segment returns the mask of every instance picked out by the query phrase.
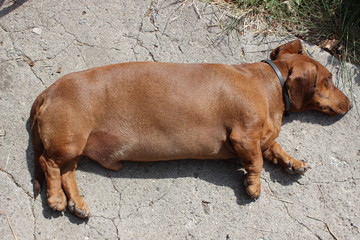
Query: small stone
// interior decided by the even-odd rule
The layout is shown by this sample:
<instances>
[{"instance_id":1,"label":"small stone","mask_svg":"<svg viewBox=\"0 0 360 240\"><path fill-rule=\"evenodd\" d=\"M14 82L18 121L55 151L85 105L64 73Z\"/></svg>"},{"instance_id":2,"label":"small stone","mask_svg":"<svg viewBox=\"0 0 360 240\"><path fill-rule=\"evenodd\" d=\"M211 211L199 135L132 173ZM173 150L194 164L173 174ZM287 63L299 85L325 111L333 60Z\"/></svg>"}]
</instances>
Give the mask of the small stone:
<instances>
[{"instance_id":1,"label":"small stone","mask_svg":"<svg viewBox=\"0 0 360 240\"><path fill-rule=\"evenodd\" d=\"M153 12L150 17L150 21L153 23L155 23L157 16L158 15L157 12Z\"/></svg>"},{"instance_id":2,"label":"small stone","mask_svg":"<svg viewBox=\"0 0 360 240\"><path fill-rule=\"evenodd\" d=\"M8 49L7 52L7 56L11 58L17 59L18 58L22 55L21 51L13 49Z\"/></svg>"},{"instance_id":3,"label":"small stone","mask_svg":"<svg viewBox=\"0 0 360 240\"><path fill-rule=\"evenodd\" d=\"M331 158L330 156L331 160L330 164L336 167L339 167L344 168L348 167L349 164L345 161L338 159L335 157L331 156Z\"/></svg>"},{"instance_id":4,"label":"small stone","mask_svg":"<svg viewBox=\"0 0 360 240\"><path fill-rule=\"evenodd\" d=\"M79 23L80 25L84 25L86 23L86 19L79 19Z\"/></svg>"},{"instance_id":5,"label":"small stone","mask_svg":"<svg viewBox=\"0 0 360 240\"><path fill-rule=\"evenodd\" d=\"M61 73L62 71L62 67L60 65L57 69L56 73Z\"/></svg>"},{"instance_id":6,"label":"small stone","mask_svg":"<svg viewBox=\"0 0 360 240\"><path fill-rule=\"evenodd\" d=\"M210 205L209 207L210 202L208 201L203 200L202 203L203 209L205 213L206 214L210 214Z\"/></svg>"},{"instance_id":7,"label":"small stone","mask_svg":"<svg viewBox=\"0 0 360 240\"><path fill-rule=\"evenodd\" d=\"M34 28L33 27L32 32L39 35L42 33L42 29L40 28Z\"/></svg>"},{"instance_id":8,"label":"small stone","mask_svg":"<svg viewBox=\"0 0 360 240\"><path fill-rule=\"evenodd\" d=\"M6 131L4 129L0 129L0 137L6 136Z\"/></svg>"}]
</instances>

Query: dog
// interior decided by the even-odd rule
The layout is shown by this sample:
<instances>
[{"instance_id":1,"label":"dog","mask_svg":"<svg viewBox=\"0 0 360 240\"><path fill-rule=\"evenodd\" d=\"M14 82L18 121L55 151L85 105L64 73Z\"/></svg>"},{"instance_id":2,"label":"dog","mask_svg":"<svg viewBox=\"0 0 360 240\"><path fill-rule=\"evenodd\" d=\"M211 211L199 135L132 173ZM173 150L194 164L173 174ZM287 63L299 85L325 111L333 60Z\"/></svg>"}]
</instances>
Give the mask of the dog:
<instances>
[{"instance_id":1,"label":"dog","mask_svg":"<svg viewBox=\"0 0 360 240\"><path fill-rule=\"evenodd\" d=\"M331 73L321 64L307 56L299 39L275 48L270 55L271 61L235 65L213 64L187 64L144 62L123 63L100 67L66 75L55 82L38 96L33 104L30 115L32 141L34 152L34 197L39 194L44 178L47 184L47 200L50 208L62 212L66 207L78 217L85 218L90 216L89 208L80 195L76 182L75 170L80 159L84 156L96 161L107 169L116 170L122 169L122 161L157 161L183 159L222 159L239 158L246 172L245 181L245 188L250 197L256 199L260 194L260 175L263 168L263 159L282 166L289 172L295 174L304 174L310 166L288 155L276 141L280 131L283 116L286 111L298 112L308 110L317 110L330 115L346 114L352 107L351 101L333 84Z\"/></svg>"}]
</instances>

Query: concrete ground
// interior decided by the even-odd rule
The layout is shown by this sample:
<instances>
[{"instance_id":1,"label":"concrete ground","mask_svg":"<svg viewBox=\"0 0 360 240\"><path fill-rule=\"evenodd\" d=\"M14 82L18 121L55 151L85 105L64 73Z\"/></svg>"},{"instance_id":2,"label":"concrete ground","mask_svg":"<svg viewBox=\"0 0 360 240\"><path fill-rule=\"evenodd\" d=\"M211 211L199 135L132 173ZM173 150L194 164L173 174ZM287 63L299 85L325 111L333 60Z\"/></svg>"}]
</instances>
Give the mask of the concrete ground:
<instances>
[{"instance_id":1,"label":"concrete ground","mask_svg":"<svg viewBox=\"0 0 360 240\"><path fill-rule=\"evenodd\" d=\"M0 221L0 239L7 239L352 239L360 239L359 229L360 225L360 123L359 118L360 68L348 63L346 73L353 81L345 82L338 61L315 46L306 45L309 54L328 68L337 78L337 84L350 96L351 87L353 101L358 104L346 116L332 118L316 112L298 113L285 117L279 141L290 154L299 159L305 159L313 166L303 177L291 176L277 166L266 163L261 179L263 195L256 201L250 201L242 184L244 176L237 161L202 161L190 160L155 163L126 163L123 170L116 172L106 170L94 162L83 159L77 171L77 178L80 190L91 209L92 217L88 220L80 219L67 212L63 213L54 212L47 206L45 192L34 201L32 194L32 180L33 158L29 140L27 120L32 102L40 92L64 74L106 64L130 61L213 62L230 64L259 61L268 57L270 50L294 38L290 36L265 35L249 30L242 34L221 35L217 24L223 13L216 7L194 0L168 0L118 1L74 0L52 1L0 0Z\"/></svg>"}]
</instances>

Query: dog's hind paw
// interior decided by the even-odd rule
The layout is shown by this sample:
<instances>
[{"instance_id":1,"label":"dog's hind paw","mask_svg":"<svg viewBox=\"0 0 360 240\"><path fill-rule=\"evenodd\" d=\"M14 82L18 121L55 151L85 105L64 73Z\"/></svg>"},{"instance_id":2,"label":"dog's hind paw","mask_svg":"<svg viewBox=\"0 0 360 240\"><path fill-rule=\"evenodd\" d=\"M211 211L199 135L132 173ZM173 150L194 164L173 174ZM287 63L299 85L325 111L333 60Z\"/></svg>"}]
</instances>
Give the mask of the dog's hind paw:
<instances>
[{"instance_id":1,"label":"dog's hind paw","mask_svg":"<svg viewBox=\"0 0 360 240\"><path fill-rule=\"evenodd\" d=\"M53 210L58 211L63 211L65 208L67 204L66 198L65 194L61 191L59 194L55 194L48 197L48 204Z\"/></svg>"}]
</instances>

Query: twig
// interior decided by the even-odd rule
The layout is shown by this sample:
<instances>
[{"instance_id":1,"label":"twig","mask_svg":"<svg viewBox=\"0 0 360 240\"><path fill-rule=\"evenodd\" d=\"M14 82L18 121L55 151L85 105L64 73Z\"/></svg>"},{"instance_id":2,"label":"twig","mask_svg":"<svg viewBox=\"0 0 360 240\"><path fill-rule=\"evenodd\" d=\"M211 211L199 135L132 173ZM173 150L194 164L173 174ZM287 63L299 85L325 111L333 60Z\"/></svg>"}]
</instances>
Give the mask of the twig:
<instances>
[{"instance_id":1,"label":"twig","mask_svg":"<svg viewBox=\"0 0 360 240\"><path fill-rule=\"evenodd\" d=\"M277 233L273 230L267 230L253 227L246 227L244 228L249 228L260 231L266 232Z\"/></svg>"},{"instance_id":2,"label":"twig","mask_svg":"<svg viewBox=\"0 0 360 240\"><path fill-rule=\"evenodd\" d=\"M253 227L246 227L244 228L249 228L263 232L268 232L275 233L275 231L273 230L267 230L259 228Z\"/></svg>"},{"instance_id":3,"label":"twig","mask_svg":"<svg viewBox=\"0 0 360 240\"><path fill-rule=\"evenodd\" d=\"M11 147L10 149L6 159L6 163L4 169L5 170L6 170L10 156L11 152Z\"/></svg>"},{"instance_id":4,"label":"twig","mask_svg":"<svg viewBox=\"0 0 360 240\"><path fill-rule=\"evenodd\" d=\"M337 240L339 239L335 236L334 232L333 234L329 227L327 223L325 221L324 223L331 236L336 240Z\"/></svg>"},{"instance_id":5,"label":"twig","mask_svg":"<svg viewBox=\"0 0 360 240\"><path fill-rule=\"evenodd\" d=\"M202 17L197 6L196 5L194 1L193 0L192 5L193 7L195 12L200 20Z\"/></svg>"},{"instance_id":6,"label":"twig","mask_svg":"<svg viewBox=\"0 0 360 240\"><path fill-rule=\"evenodd\" d=\"M295 204L293 202L283 199L282 199L275 197L269 197L272 199L287 203L291 204Z\"/></svg>"},{"instance_id":7,"label":"twig","mask_svg":"<svg viewBox=\"0 0 360 240\"><path fill-rule=\"evenodd\" d=\"M187 0L183 0L185 1L181 1L180 5L177 7L175 9L172 14L176 14L176 13L180 8L180 13L172 19L167 21L165 24L164 30L163 31L163 35L167 29L168 25L169 24L171 23L180 17L182 13L184 5L186 4ZM174 4L180 3L177 1ZM169 18L171 17L170 15Z\"/></svg>"},{"instance_id":8,"label":"twig","mask_svg":"<svg viewBox=\"0 0 360 240\"><path fill-rule=\"evenodd\" d=\"M309 216L307 216L308 218L322 222L326 227L329 233L333 238L333 239L338 240L338 238L336 236L331 230L328 224L324 221L315 217Z\"/></svg>"},{"instance_id":9,"label":"twig","mask_svg":"<svg viewBox=\"0 0 360 240\"><path fill-rule=\"evenodd\" d=\"M325 198L325 196L320 186L319 185L318 183L317 186L322 196L324 203L324 204L328 209L332 210L333 209L329 207L326 202L327 202Z\"/></svg>"},{"instance_id":10,"label":"twig","mask_svg":"<svg viewBox=\"0 0 360 240\"><path fill-rule=\"evenodd\" d=\"M11 225L11 223L6 213L0 210L0 214L5 215L6 218L9 226L13 235L14 239L17 240L17 238L13 229Z\"/></svg>"}]
</instances>

